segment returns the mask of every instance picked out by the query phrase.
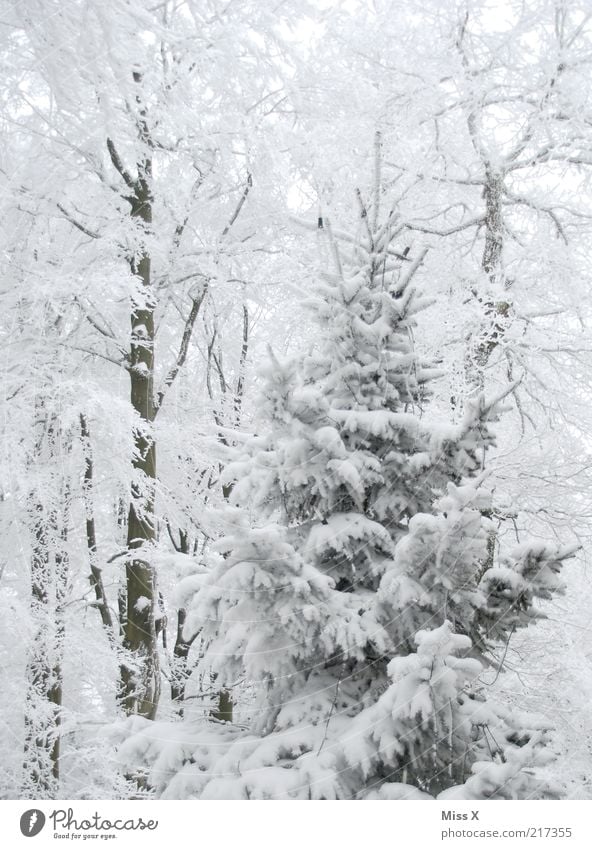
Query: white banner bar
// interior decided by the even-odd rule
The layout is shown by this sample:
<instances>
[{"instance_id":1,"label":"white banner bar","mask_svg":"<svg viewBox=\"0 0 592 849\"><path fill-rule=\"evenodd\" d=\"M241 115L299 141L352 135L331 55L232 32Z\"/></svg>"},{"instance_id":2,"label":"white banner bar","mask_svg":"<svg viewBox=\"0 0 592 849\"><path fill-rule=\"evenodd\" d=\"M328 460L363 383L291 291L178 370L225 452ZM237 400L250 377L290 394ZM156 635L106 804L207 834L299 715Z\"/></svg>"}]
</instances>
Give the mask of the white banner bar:
<instances>
[{"instance_id":1,"label":"white banner bar","mask_svg":"<svg viewBox=\"0 0 592 849\"><path fill-rule=\"evenodd\" d=\"M228 849L315 849L328 846L343 849L364 849L379 842L384 849L432 849L439 846L445 849L480 846L514 849L527 845L537 849L592 849L592 801L478 802L443 803L426 801L340 802L316 802L134 801L85 801L0 801L0 833L4 847L39 847L79 844L99 846L110 845L117 849L183 848Z\"/></svg>"}]
</instances>

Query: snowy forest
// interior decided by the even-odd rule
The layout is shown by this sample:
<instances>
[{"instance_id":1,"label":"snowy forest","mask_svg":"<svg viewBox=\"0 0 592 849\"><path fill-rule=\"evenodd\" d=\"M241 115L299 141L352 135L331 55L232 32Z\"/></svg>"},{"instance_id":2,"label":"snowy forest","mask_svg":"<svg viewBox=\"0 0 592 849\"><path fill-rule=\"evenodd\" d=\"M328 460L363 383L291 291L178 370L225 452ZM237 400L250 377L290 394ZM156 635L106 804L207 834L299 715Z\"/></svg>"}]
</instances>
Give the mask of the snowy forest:
<instances>
[{"instance_id":1,"label":"snowy forest","mask_svg":"<svg viewBox=\"0 0 592 849\"><path fill-rule=\"evenodd\" d=\"M592 799L592 577L588 553L592 538L592 2L586 0L178 0L4 0L0 17L0 208L1 468L0 511L0 799L420 800Z\"/></svg>"}]
</instances>

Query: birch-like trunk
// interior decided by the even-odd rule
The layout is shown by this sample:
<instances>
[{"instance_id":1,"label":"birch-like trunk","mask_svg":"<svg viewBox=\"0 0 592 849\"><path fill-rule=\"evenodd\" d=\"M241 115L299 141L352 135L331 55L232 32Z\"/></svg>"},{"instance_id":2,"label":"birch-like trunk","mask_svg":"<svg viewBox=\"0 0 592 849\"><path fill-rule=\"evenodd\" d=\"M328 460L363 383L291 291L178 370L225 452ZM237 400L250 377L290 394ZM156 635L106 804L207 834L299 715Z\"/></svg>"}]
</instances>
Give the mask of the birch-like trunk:
<instances>
[{"instance_id":1,"label":"birch-like trunk","mask_svg":"<svg viewBox=\"0 0 592 849\"><path fill-rule=\"evenodd\" d=\"M502 202L503 192L503 176L486 167L484 191L485 209L484 223L485 241L481 264L486 290L481 292L474 293L482 308L481 322L469 340L466 361L466 378L470 394L484 391L485 385L485 371L492 355L498 346L504 335L511 305L506 294L507 288L503 266L503 239L504 227Z\"/></svg>"}]
</instances>

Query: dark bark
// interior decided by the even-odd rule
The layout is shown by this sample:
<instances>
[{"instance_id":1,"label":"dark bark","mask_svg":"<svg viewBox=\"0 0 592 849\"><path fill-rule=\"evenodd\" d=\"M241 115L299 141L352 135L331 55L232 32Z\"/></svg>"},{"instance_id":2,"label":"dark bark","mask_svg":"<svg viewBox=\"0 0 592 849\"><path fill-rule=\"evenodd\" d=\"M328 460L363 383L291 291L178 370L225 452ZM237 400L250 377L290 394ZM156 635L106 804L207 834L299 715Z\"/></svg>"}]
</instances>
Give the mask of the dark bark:
<instances>
[{"instance_id":1,"label":"dark bark","mask_svg":"<svg viewBox=\"0 0 592 849\"><path fill-rule=\"evenodd\" d=\"M152 545L156 537L155 505L156 469L156 447L153 434L153 424L156 410L154 391L155 296L152 289L151 258L145 239L150 236L153 214L151 140L146 109L141 97L142 74L134 71L132 75L137 87L136 103L137 107L136 123L137 137L141 153L136 164L137 176L133 176L126 168L113 140L107 139L107 149L113 166L125 184L124 196L130 204L130 216L137 226L140 243L136 252L129 260L131 270L137 281L139 290L131 304L131 333L128 367L130 378L130 400L137 417L134 433L133 475L127 523L127 548L129 556L126 562L125 581L125 598L119 597L120 613L125 602L125 614L121 623L129 663L121 669L120 693L123 709L128 714L139 714L151 719L155 717L160 693L160 677L155 622L155 577L150 559Z\"/></svg>"},{"instance_id":2,"label":"dark bark","mask_svg":"<svg viewBox=\"0 0 592 849\"><path fill-rule=\"evenodd\" d=\"M139 284L139 294L132 304L131 317L131 340L128 365L130 376L130 399L139 420L134 433L133 481L128 515L127 546L130 556L126 563L124 644L130 654L130 665L123 673L121 683L124 711L129 714L137 713L151 719L155 718L160 692L160 675L157 645L157 620L163 630L163 642L166 636L164 617L156 617L156 576L150 560L152 547L156 538L155 497L157 474L156 446L153 429L154 421L166 393L175 380L186 359L197 316L207 291L207 279L200 293L194 299L182 336L179 352L175 362L167 374L161 389L156 395L154 384L156 295L153 285L150 251L143 243L136 254L130 258L130 267ZM125 196L131 206L130 215L143 237L151 234L153 215L152 177L152 158L153 144L146 107L141 97L142 73L134 71L132 75L137 87L136 103L137 107L136 123L137 137L142 153L136 165L137 176L131 176L112 140L106 141L111 162L125 184ZM185 225L179 226L175 236L177 245Z\"/></svg>"},{"instance_id":3,"label":"dark bark","mask_svg":"<svg viewBox=\"0 0 592 849\"><path fill-rule=\"evenodd\" d=\"M184 706L186 685L191 673L188 662L189 652L198 634L194 634L190 639L185 639L184 628L186 620L186 610L182 608L177 611L177 625L175 641L173 648L173 657L171 671L171 698L181 718L184 713ZM176 539L170 526L167 525L169 535L174 548L179 553L189 554L190 547L188 531L182 529L178 529L178 540Z\"/></svg>"},{"instance_id":4,"label":"dark bark","mask_svg":"<svg viewBox=\"0 0 592 849\"><path fill-rule=\"evenodd\" d=\"M502 205L503 175L486 168L486 176L484 189L485 209L485 242L482 260L482 267L494 285L497 281L501 268L501 263L503 244L503 224Z\"/></svg>"},{"instance_id":5,"label":"dark bark","mask_svg":"<svg viewBox=\"0 0 592 849\"><path fill-rule=\"evenodd\" d=\"M494 172L486 163L485 170L485 181L483 193L485 204L485 215L484 219L485 241L481 263L481 267L487 281L485 291L474 291L474 295L481 305L482 315L480 325L468 342L466 369L467 379L470 390L474 392L484 391L484 373L493 353L503 339L512 306L505 295L501 296L509 287L503 271L503 247L504 225L502 200L505 174Z\"/></svg>"},{"instance_id":6,"label":"dark bark","mask_svg":"<svg viewBox=\"0 0 592 849\"><path fill-rule=\"evenodd\" d=\"M231 691L226 689L220 689L218 697L218 703L216 708L212 710L211 714L213 718L221 721L232 722L233 718L233 709L234 705Z\"/></svg>"},{"instance_id":7,"label":"dark bark","mask_svg":"<svg viewBox=\"0 0 592 849\"><path fill-rule=\"evenodd\" d=\"M183 717L186 685L191 673L191 670L188 663L188 658L191 647L197 636L196 634L190 639L184 638L184 629L186 618L186 610L182 608L178 610L177 619L177 632L173 652L173 660L171 676L171 697L173 702L177 707L177 711L180 717Z\"/></svg>"},{"instance_id":8,"label":"dark bark","mask_svg":"<svg viewBox=\"0 0 592 849\"><path fill-rule=\"evenodd\" d=\"M123 706L127 714L138 714L153 719L156 714L160 691L160 678L155 621L155 578L150 560L150 549L156 537L155 509L156 447L152 430L155 414L154 389L154 351L155 331L150 254L144 248L131 261L131 267L141 286L141 296L132 304L131 323L131 339L129 363L131 403L139 419L134 434L133 481L128 515L127 546L131 555L126 564L126 599L125 646L132 656L129 666L123 669L122 682ZM138 177L133 186L133 194L130 198L132 217L142 223L148 232L152 222L152 199L150 186L152 173L151 159L147 156L138 166Z\"/></svg>"},{"instance_id":9,"label":"dark bark","mask_svg":"<svg viewBox=\"0 0 592 849\"><path fill-rule=\"evenodd\" d=\"M115 636L114 625L104 586L101 569L99 569L96 531L92 501L93 491L93 463L88 426L85 415L80 414L80 421L84 462L83 495L85 510L85 522L87 546L89 556L90 568L89 580L95 594L96 606L99 611L103 625L107 631L110 639Z\"/></svg>"}]
</instances>

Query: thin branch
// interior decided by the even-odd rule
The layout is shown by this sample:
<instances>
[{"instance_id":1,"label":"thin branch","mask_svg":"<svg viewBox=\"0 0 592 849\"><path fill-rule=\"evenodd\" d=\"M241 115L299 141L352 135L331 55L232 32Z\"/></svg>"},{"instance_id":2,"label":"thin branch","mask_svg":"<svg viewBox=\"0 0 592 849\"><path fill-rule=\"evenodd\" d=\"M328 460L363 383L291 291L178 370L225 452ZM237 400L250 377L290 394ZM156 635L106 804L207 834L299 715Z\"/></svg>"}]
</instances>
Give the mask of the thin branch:
<instances>
[{"instance_id":1,"label":"thin branch","mask_svg":"<svg viewBox=\"0 0 592 849\"><path fill-rule=\"evenodd\" d=\"M587 158L581 155L567 155L559 151L553 152L550 148L546 148L541 151L526 159L515 162L506 169L510 171L519 170L527 167L531 167L536 164L544 164L550 162L558 162L576 165L592 166L592 158Z\"/></svg>"},{"instance_id":2,"label":"thin branch","mask_svg":"<svg viewBox=\"0 0 592 849\"><path fill-rule=\"evenodd\" d=\"M330 722L335 710L339 693L339 688L342 681L345 670L345 661L343 661L340 667L339 675L335 687L335 692L325 725L323 737L316 754L319 755L327 739L329 726Z\"/></svg>"},{"instance_id":3,"label":"thin branch","mask_svg":"<svg viewBox=\"0 0 592 849\"><path fill-rule=\"evenodd\" d=\"M75 296L74 300L81 308L84 313L84 316L93 328L102 335L111 341L116 341L113 332L109 329L107 329L98 324L94 318L89 314L85 311L82 305L79 300Z\"/></svg>"},{"instance_id":4,"label":"thin branch","mask_svg":"<svg viewBox=\"0 0 592 849\"><path fill-rule=\"evenodd\" d=\"M490 167L489 157L480 136L477 120L477 114L475 106L467 112L467 125L472 145L480 159L487 169ZM469 60L466 52L464 43L468 25L469 17L469 12L467 11L463 20L460 25L456 44L466 76L470 79L475 74L471 71Z\"/></svg>"},{"instance_id":5,"label":"thin branch","mask_svg":"<svg viewBox=\"0 0 592 849\"><path fill-rule=\"evenodd\" d=\"M329 219L326 217L324 229L327 234L337 273L340 279L345 282L341 260L338 247L334 237L333 231Z\"/></svg>"},{"instance_id":6,"label":"thin branch","mask_svg":"<svg viewBox=\"0 0 592 849\"><path fill-rule=\"evenodd\" d=\"M162 405L166 393L175 380L179 372L185 363L196 319L209 287L207 279L200 295L193 299L192 306L184 328L178 355L174 364L169 371L164 381L162 388L157 394L155 406L155 414L158 412Z\"/></svg>"},{"instance_id":7,"label":"thin branch","mask_svg":"<svg viewBox=\"0 0 592 849\"><path fill-rule=\"evenodd\" d=\"M98 557L96 530L92 500L93 478L93 462L88 424L85 416L81 412L79 416L81 437L84 458L83 497L85 513L87 546L89 555L90 571L89 580L95 594L96 605L99 610L103 625L107 631L110 640L116 640L116 635L113 620L109 606L102 577L102 573L97 563Z\"/></svg>"},{"instance_id":8,"label":"thin branch","mask_svg":"<svg viewBox=\"0 0 592 849\"><path fill-rule=\"evenodd\" d=\"M114 343L122 355L125 362L127 359L127 352L119 344L111 328L101 326L85 309L79 299L75 297L74 300L78 305L82 311L86 319L93 328L108 340Z\"/></svg>"},{"instance_id":9,"label":"thin branch","mask_svg":"<svg viewBox=\"0 0 592 849\"><path fill-rule=\"evenodd\" d=\"M484 180L475 177L471 179L467 178L464 179L445 176L439 176L427 174L424 172L417 172L409 171L409 173L421 180L428 179L437 182L459 185L482 186L484 185ZM401 166L388 160L385 164L401 170L406 170Z\"/></svg>"},{"instance_id":10,"label":"thin branch","mask_svg":"<svg viewBox=\"0 0 592 849\"><path fill-rule=\"evenodd\" d=\"M496 683L499 677L505 661L509 646L510 641L513 634L515 630L515 624L514 624L508 636L505 646L502 658L501 659L494 679L490 682L488 682L487 686L491 686Z\"/></svg>"},{"instance_id":11,"label":"thin branch","mask_svg":"<svg viewBox=\"0 0 592 849\"><path fill-rule=\"evenodd\" d=\"M111 161L113 165L128 187L135 190L136 186L136 183L124 166L122 161L114 145L113 141L108 137L106 142Z\"/></svg>"},{"instance_id":12,"label":"thin branch","mask_svg":"<svg viewBox=\"0 0 592 849\"><path fill-rule=\"evenodd\" d=\"M93 239L99 239L101 235L94 231L90 230L71 215L64 207L61 203L57 202L56 206L62 213L69 223L81 232Z\"/></svg>"},{"instance_id":13,"label":"thin branch","mask_svg":"<svg viewBox=\"0 0 592 849\"><path fill-rule=\"evenodd\" d=\"M416 258L406 272L402 280L398 284L397 289L400 291L404 291L419 268L422 264L429 250L426 246Z\"/></svg>"},{"instance_id":14,"label":"thin branch","mask_svg":"<svg viewBox=\"0 0 592 849\"><path fill-rule=\"evenodd\" d=\"M552 208L537 205L536 203L522 196L514 194L505 188L504 193L513 204L518 204L529 207L535 211L546 214L551 220L556 228L557 234L564 242L567 246L568 239L561 223L557 215Z\"/></svg>"},{"instance_id":15,"label":"thin branch","mask_svg":"<svg viewBox=\"0 0 592 849\"><path fill-rule=\"evenodd\" d=\"M129 554L129 550L127 549L125 550L117 553L113 555L109 558L106 560L107 564L110 564L123 557L127 557Z\"/></svg>"},{"instance_id":16,"label":"thin branch","mask_svg":"<svg viewBox=\"0 0 592 849\"><path fill-rule=\"evenodd\" d=\"M224 396L228 390L228 385L225 378L222 363L222 353L219 347L219 355L218 355L212 351L212 358L216 366L216 370L218 374L221 391Z\"/></svg>"},{"instance_id":17,"label":"thin branch","mask_svg":"<svg viewBox=\"0 0 592 849\"><path fill-rule=\"evenodd\" d=\"M249 341L249 314L247 305L243 303L243 326L242 343L239 361L239 371L235 394L235 416L236 426L238 427L240 423L240 416L244 390L245 381L246 363L248 355Z\"/></svg>"},{"instance_id":18,"label":"thin branch","mask_svg":"<svg viewBox=\"0 0 592 849\"><path fill-rule=\"evenodd\" d=\"M235 209L228 222L221 234L222 238L225 238L236 221L246 201L251 188L253 184L251 172L247 173L247 182Z\"/></svg>"},{"instance_id":19,"label":"thin branch","mask_svg":"<svg viewBox=\"0 0 592 849\"><path fill-rule=\"evenodd\" d=\"M123 367L128 368L125 359L119 360L96 351L79 346L74 346L64 342L59 342L57 343L72 350L77 351L101 358L119 367Z\"/></svg>"},{"instance_id":20,"label":"thin branch","mask_svg":"<svg viewBox=\"0 0 592 849\"><path fill-rule=\"evenodd\" d=\"M168 534L174 549L177 553L181 553L182 549L175 539L169 521L167 521L166 524Z\"/></svg>"},{"instance_id":21,"label":"thin branch","mask_svg":"<svg viewBox=\"0 0 592 849\"><path fill-rule=\"evenodd\" d=\"M406 229L420 232L432 235L443 236L448 236L466 229L483 225L486 219L483 215L472 219L462 224L454 226L444 230L439 230L425 227L415 224L405 224Z\"/></svg>"},{"instance_id":22,"label":"thin branch","mask_svg":"<svg viewBox=\"0 0 592 849\"><path fill-rule=\"evenodd\" d=\"M364 202L360 189L356 187L355 193L360 207L360 214L361 218L364 222L366 229L370 245L370 250L374 251L374 240L368 215L368 211Z\"/></svg>"},{"instance_id":23,"label":"thin branch","mask_svg":"<svg viewBox=\"0 0 592 849\"><path fill-rule=\"evenodd\" d=\"M382 136L379 130L375 133L374 148L375 159L374 166L374 202L372 228L375 231L378 225L380 205L380 196L382 185L381 163L382 153Z\"/></svg>"},{"instance_id":24,"label":"thin branch","mask_svg":"<svg viewBox=\"0 0 592 849\"><path fill-rule=\"evenodd\" d=\"M178 250L184 232L189 220L189 214L187 214L182 222L176 225L173 237L173 251ZM194 164L194 168L198 171L199 176L195 181L191 189L189 199L191 202L195 199L197 194L205 179L205 175Z\"/></svg>"},{"instance_id":25,"label":"thin branch","mask_svg":"<svg viewBox=\"0 0 592 849\"><path fill-rule=\"evenodd\" d=\"M360 240L343 231L338 229L331 228L331 235L335 239L360 247ZM293 215L287 216L291 222L307 230L318 232L318 219L312 222L301 219ZM396 251L389 248L383 252L405 262L410 262L411 258ZM413 228L408 225L403 225L408 229L419 229ZM362 245L365 249L370 250L370 246ZM392 238L395 234L391 234ZM401 227L399 230L404 229Z\"/></svg>"}]
</instances>

